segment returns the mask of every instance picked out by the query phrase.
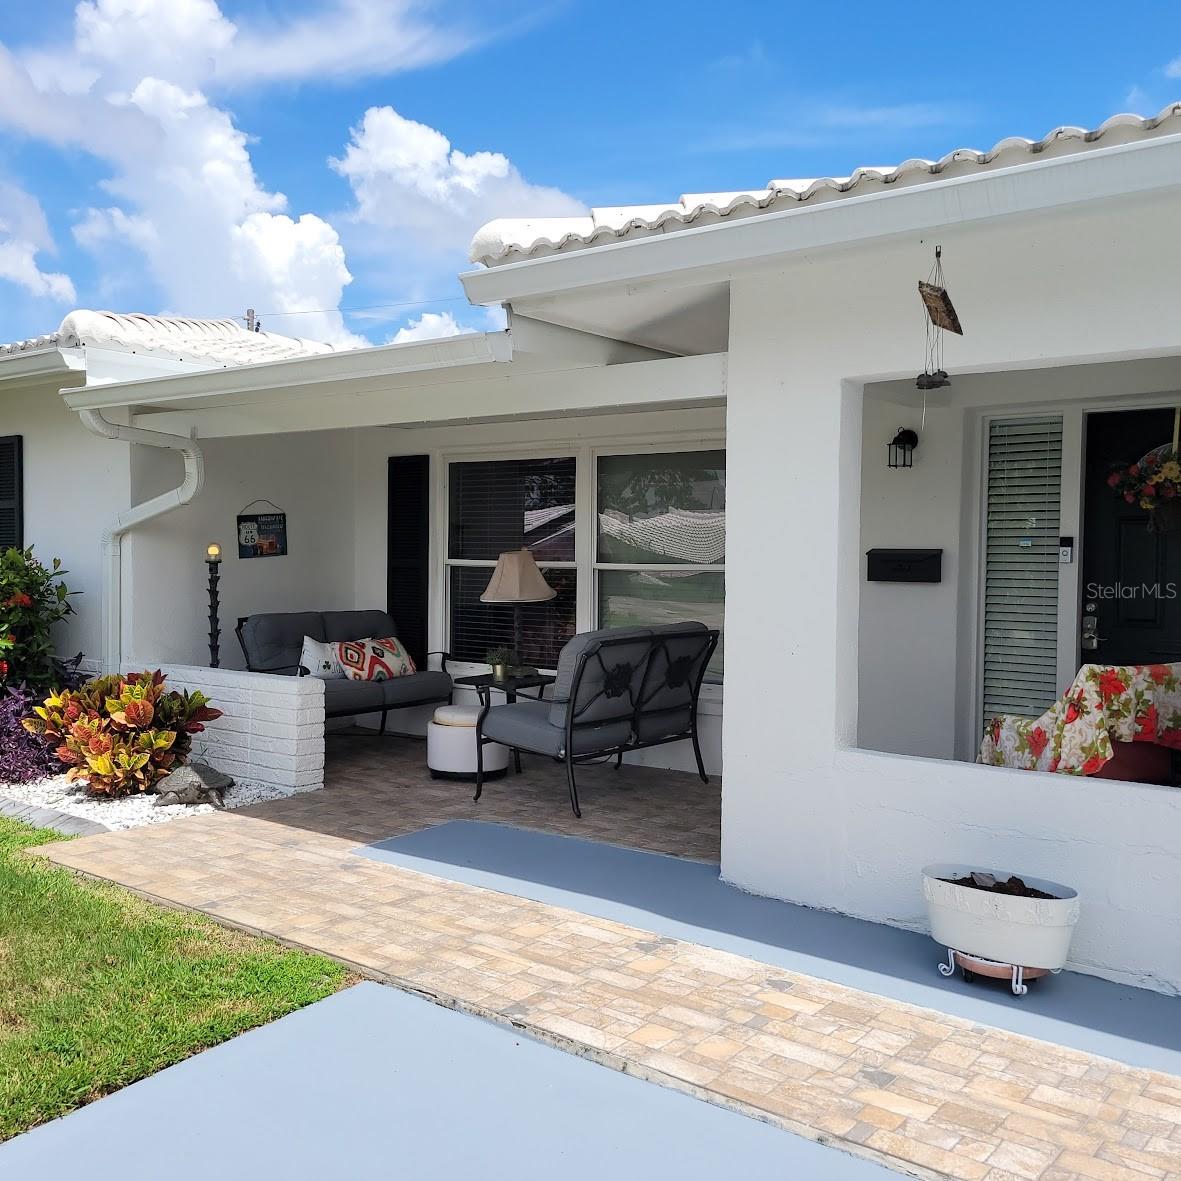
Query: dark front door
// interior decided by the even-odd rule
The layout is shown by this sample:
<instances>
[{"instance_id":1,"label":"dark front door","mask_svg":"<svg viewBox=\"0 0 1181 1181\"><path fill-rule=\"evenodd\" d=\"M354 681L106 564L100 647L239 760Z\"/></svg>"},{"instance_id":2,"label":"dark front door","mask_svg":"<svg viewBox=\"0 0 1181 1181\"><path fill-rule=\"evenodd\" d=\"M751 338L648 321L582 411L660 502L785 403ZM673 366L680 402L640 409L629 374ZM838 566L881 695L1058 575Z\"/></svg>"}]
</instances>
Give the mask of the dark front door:
<instances>
[{"instance_id":1,"label":"dark front door","mask_svg":"<svg viewBox=\"0 0 1181 1181\"><path fill-rule=\"evenodd\" d=\"M1112 665L1180 662L1181 650L1181 532L1163 533L1148 530L1149 514L1115 495L1106 482L1114 465L1128 466L1154 448L1172 441L1174 427L1173 409L1091 414L1087 417L1083 540L1083 614L1095 616L1095 630L1100 639L1096 649L1082 649L1082 662Z\"/></svg>"}]
</instances>

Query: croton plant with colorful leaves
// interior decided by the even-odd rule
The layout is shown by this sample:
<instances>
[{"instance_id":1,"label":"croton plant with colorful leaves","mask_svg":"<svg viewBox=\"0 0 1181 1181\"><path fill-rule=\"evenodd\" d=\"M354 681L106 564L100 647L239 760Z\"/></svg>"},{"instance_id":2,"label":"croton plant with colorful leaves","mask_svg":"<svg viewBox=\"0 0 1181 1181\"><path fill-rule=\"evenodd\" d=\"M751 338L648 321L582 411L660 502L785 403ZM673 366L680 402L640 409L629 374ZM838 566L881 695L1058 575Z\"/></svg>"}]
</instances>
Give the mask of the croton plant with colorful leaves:
<instances>
[{"instance_id":1,"label":"croton plant with colorful leaves","mask_svg":"<svg viewBox=\"0 0 1181 1181\"><path fill-rule=\"evenodd\" d=\"M23 724L30 731L57 743L56 757L68 767L67 779L85 781L90 795L116 797L151 791L158 781L188 759L193 735L204 730L204 723L222 716L222 711L208 706L208 698L198 691L166 690L162 672L144 672L122 676L105 676L87 682L78 689L52 692Z\"/></svg>"}]
</instances>

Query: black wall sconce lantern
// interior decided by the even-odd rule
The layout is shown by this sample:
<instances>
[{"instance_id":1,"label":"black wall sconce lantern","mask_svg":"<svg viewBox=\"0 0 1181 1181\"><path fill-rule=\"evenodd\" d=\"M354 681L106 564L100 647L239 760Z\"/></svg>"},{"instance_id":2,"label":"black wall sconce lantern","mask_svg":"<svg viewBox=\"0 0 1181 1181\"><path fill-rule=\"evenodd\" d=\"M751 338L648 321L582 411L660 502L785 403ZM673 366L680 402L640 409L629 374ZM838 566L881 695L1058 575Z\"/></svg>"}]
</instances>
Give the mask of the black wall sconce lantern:
<instances>
[{"instance_id":1,"label":"black wall sconce lantern","mask_svg":"<svg viewBox=\"0 0 1181 1181\"><path fill-rule=\"evenodd\" d=\"M220 636L219 615L219 570L222 557L220 544L213 542L206 547L205 560L208 568L209 634L210 668L219 668L219 640Z\"/></svg>"},{"instance_id":2,"label":"black wall sconce lantern","mask_svg":"<svg viewBox=\"0 0 1181 1181\"><path fill-rule=\"evenodd\" d=\"M913 429L905 428L900 428L893 439L888 445L888 465L890 469L909 468L913 467L913 452L918 443L918 434Z\"/></svg>"}]
</instances>

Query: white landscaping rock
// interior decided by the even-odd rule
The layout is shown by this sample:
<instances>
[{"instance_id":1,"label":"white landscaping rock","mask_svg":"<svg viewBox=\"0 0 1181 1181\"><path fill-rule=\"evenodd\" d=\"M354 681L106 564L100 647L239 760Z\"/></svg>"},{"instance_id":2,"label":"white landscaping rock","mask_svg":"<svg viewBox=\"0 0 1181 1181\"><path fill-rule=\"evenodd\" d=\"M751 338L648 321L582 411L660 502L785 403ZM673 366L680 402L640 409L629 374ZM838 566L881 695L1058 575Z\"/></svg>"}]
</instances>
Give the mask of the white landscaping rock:
<instances>
[{"instance_id":1,"label":"white landscaping rock","mask_svg":"<svg viewBox=\"0 0 1181 1181\"><path fill-rule=\"evenodd\" d=\"M66 780L65 774L25 784L0 783L0 797L56 811L96 822L111 830L120 830L175 820L216 811L210 804L154 806L156 794L148 793L116 799L85 796L83 786ZM234 809L292 795L307 788L292 789L239 781L225 792L225 809Z\"/></svg>"}]
</instances>

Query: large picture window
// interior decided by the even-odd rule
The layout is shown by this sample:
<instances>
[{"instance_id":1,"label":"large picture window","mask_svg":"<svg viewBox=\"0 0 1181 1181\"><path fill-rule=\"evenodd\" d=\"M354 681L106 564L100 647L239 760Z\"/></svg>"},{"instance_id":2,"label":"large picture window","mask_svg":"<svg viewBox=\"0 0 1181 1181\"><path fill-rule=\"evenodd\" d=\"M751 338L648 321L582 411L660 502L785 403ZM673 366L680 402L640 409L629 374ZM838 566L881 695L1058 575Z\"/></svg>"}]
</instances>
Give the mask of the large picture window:
<instances>
[{"instance_id":1,"label":"large picture window","mask_svg":"<svg viewBox=\"0 0 1181 1181\"><path fill-rule=\"evenodd\" d=\"M500 552L528 547L557 596L548 602L520 606L521 662L543 668L554 668L559 650L577 631L577 581L575 532L576 459L561 457L451 463L449 470L447 566L449 651L458 660L482 663L489 649L514 645L514 607L480 602Z\"/></svg>"},{"instance_id":2,"label":"large picture window","mask_svg":"<svg viewBox=\"0 0 1181 1181\"><path fill-rule=\"evenodd\" d=\"M724 450L648 453L598 456L596 479L597 514L595 569L599 626L645 626L696 620L721 630L724 616L726 459ZM724 650L719 642L706 676L709 681L721 681Z\"/></svg>"},{"instance_id":3,"label":"large picture window","mask_svg":"<svg viewBox=\"0 0 1181 1181\"><path fill-rule=\"evenodd\" d=\"M448 466L448 527L446 543L447 648L457 660L480 664L492 647L514 647L514 608L480 601L500 553L527 546L556 595L552 601L520 607L520 659L526 664L553 670L563 645L577 632L599 627L663 625L698 620L721 631L724 618L726 453L721 449L594 454L589 446L575 456L451 461ZM720 642L705 676L708 682L721 682L724 653Z\"/></svg>"}]
</instances>

